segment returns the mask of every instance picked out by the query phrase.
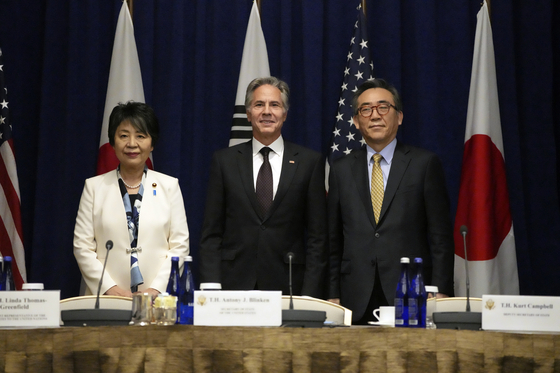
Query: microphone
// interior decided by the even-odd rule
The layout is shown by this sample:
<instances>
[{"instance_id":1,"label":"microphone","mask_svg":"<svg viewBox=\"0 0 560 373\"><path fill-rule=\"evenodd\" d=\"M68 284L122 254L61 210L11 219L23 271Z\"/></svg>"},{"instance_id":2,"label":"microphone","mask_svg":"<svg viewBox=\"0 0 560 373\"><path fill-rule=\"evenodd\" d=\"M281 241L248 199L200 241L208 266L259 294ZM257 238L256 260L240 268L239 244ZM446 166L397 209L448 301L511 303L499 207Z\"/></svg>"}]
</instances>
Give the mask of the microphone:
<instances>
[{"instance_id":1,"label":"microphone","mask_svg":"<svg viewBox=\"0 0 560 373\"><path fill-rule=\"evenodd\" d=\"M292 252L288 252L286 255L289 265L289 284L290 298L289 309L282 309L282 327L323 327L326 319L326 311L310 310L295 310L293 304L292 272L292 261L295 256Z\"/></svg>"},{"instance_id":2,"label":"microphone","mask_svg":"<svg viewBox=\"0 0 560 373\"><path fill-rule=\"evenodd\" d=\"M470 284L468 266L468 260L467 251L466 236L468 232L467 226L463 225L460 228L460 232L463 238L464 253L464 257L466 278L466 312L470 312L471 311L470 304Z\"/></svg>"},{"instance_id":3,"label":"microphone","mask_svg":"<svg viewBox=\"0 0 560 373\"><path fill-rule=\"evenodd\" d=\"M288 252L287 256L289 261L289 284L290 298L289 309L292 310L294 309L293 304L293 298L292 279L292 262L294 255L292 252Z\"/></svg>"},{"instance_id":4,"label":"microphone","mask_svg":"<svg viewBox=\"0 0 560 373\"><path fill-rule=\"evenodd\" d=\"M466 312L433 312L433 319L438 329L451 329L480 330L482 321L481 312L471 312L470 301L470 284L468 268L468 262L466 238L468 231L467 225L461 225L459 231L462 236L463 240L466 280Z\"/></svg>"},{"instance_id":5,"label":"microphone","mask_svg":"<svg viewBox=\"0 0 560 373\"><path fill-rule=\"evenodd\" d=\"M109 253L113 246L113 240L108 240L105 246L107 251L100 279L98 285L97 294L95 297L95 304L93 308L88 308L88 305L92 305L94 296L85 296L66 299L61 301L68 305L65 309L61 310L61 318L65 326L97 326L120 325L128 325L132 317L132 300L121 297L103 296L110 300L111 309L100 309L100 292L103 280Z\"/></svg>"},{"instance_id":6,"label":"microphone","mask_svg":"<svg viewBox=\"0 0 560 373\"><path fill-rule=\"evenodd\" d=\"M109 254L109 253L113 246L113 244L112 240L108 240L105 245L107 251L105 259L104 264L99 282L98 287L95 306L94 309L99 309L99 306L100 292L103 281L104 274L106 267L107 261Z\"/></svg>"}]
</instances>

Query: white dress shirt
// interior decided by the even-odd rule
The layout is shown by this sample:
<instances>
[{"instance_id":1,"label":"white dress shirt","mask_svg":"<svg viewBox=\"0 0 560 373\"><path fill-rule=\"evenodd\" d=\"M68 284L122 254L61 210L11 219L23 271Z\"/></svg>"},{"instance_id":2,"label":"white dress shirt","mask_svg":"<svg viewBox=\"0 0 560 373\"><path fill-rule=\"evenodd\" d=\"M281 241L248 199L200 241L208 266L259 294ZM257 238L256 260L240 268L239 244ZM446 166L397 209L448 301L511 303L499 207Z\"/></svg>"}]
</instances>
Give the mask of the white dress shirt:
<instances>
[{"instance_id":1,"label":"white dress shirt","mask_svg":"<svg viewBox=\"0 0 560 373\"><path fill-rule=\"evenodd\" d=\"M391 167L393 157L396 146L397 141L395 137L384 149L379 152L383 157L380 162L381 169L383 174L383 182L384 190L386 190L387 182ZM372 170L374 162L372 156L378 153L368 145L366 146L367 150L368 168L369 181L370 191L371 189L371 184Z\"/></svg>"}]
</instances>

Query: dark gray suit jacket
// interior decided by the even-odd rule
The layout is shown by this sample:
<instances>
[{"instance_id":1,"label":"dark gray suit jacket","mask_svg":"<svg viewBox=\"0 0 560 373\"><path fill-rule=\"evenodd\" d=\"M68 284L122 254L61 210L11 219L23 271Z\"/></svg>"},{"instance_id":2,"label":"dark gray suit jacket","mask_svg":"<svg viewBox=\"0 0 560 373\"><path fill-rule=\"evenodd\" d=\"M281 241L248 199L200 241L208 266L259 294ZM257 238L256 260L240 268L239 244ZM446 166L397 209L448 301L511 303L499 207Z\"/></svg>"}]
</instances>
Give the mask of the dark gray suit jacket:
<instances>
[{"instance_id":1,"label":"dark gray suit jacket","mask_svg":"<svg viewBox=\"0 0 560 373\"><path fill-rule=\"evenodd\" d=\"M424 261L425 284L438 286L440 292L449 295L453 294L454 247L451 222L449 216L449 202L442 165L438 157L433 153L397 142L384 197L379 223L375 224L369 189L367 161L367 152L365 148L354 152L336 161L331 169L328 202L330 258L330 275L329 298L340 298L342 305L353 310L353 320L359 320L363 315L373 290L376 264L379 271L379 276L383 291L390 305L392 305L400 272L400 258L404 256L412 258L421 257Z\"/></svg>"},{"instance_id":2,"label":"dark gray suit jacket","mask_svg":"<svg viewBox=\"0 0 560 373\"><path fill-rule=\"evenodd\" d=\"M288 267L287 252L294 252L293 267L293 290L296 295L300 294L323 298L328 264L326 202L324 183L324 161L319 153L292 143L285 141L281 175L276 195L267 217L263 221L259 216L253 180L252 141L217 151L212 160L200 250L200 272L201 282L221 282L223 290L253 290L257 284L259 290L282 290L283 294L289 294Z\"/></svg>"}]
</instances>

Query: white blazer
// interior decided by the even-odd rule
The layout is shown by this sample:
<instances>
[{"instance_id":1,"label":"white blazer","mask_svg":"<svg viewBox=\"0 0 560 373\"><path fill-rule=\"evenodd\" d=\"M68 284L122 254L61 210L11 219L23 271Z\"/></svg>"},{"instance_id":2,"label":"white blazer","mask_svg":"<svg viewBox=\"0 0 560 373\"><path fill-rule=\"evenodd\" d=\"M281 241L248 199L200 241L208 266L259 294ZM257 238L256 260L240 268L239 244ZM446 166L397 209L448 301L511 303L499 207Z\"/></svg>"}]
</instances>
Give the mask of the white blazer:
<instances>
[{"instance_id":1,"label":"white blazer","mask_svg":"<svg viewBox=\"0 0 560 373\"><path fill-rule=\"evenodd\" d=\"M110 252L101 290L101 294L116 285L124 289L130 289L130 254L126 252L130 247L130 241L125 210L118 182L117 170L106 173L86 180L78 211L74 233L74 254L87 287L86 294L96 294L100 277L107 252L105 244L109 240L113 240L113 247ZM153 288L161 292L165 292L169 276L172 256L177 256L183 259L189 254L189 233L181 191L177 179L148 169L145 181L139 224L139 232L137 246L143 249L138 255L138 262L144 281L138 291Z\"/></svg>"}]
</instances>

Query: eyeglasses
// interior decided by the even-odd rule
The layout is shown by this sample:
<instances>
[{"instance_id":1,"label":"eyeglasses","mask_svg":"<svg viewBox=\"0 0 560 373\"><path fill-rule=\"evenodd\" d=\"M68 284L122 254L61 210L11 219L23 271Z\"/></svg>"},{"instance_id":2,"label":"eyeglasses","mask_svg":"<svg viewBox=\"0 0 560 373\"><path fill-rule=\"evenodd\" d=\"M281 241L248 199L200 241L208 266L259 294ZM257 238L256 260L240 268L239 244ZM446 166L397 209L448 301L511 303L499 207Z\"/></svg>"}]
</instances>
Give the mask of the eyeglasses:
<instances>
[{"instance_id":1,"label":"eyeglasses","mask_svg":"<svg viewBox=\"0 0 560 373\"><path fill-rule=\"evenodd\" d=\"M393 105L384 103L376 106L365 106L361 107L358 109L358 113L363 117L368 118L373 114L373 109L376 109L379 115L381 116L386 115L389 111L392 106L396 111L396 107Z\"/></svg>"}]
</instances>

